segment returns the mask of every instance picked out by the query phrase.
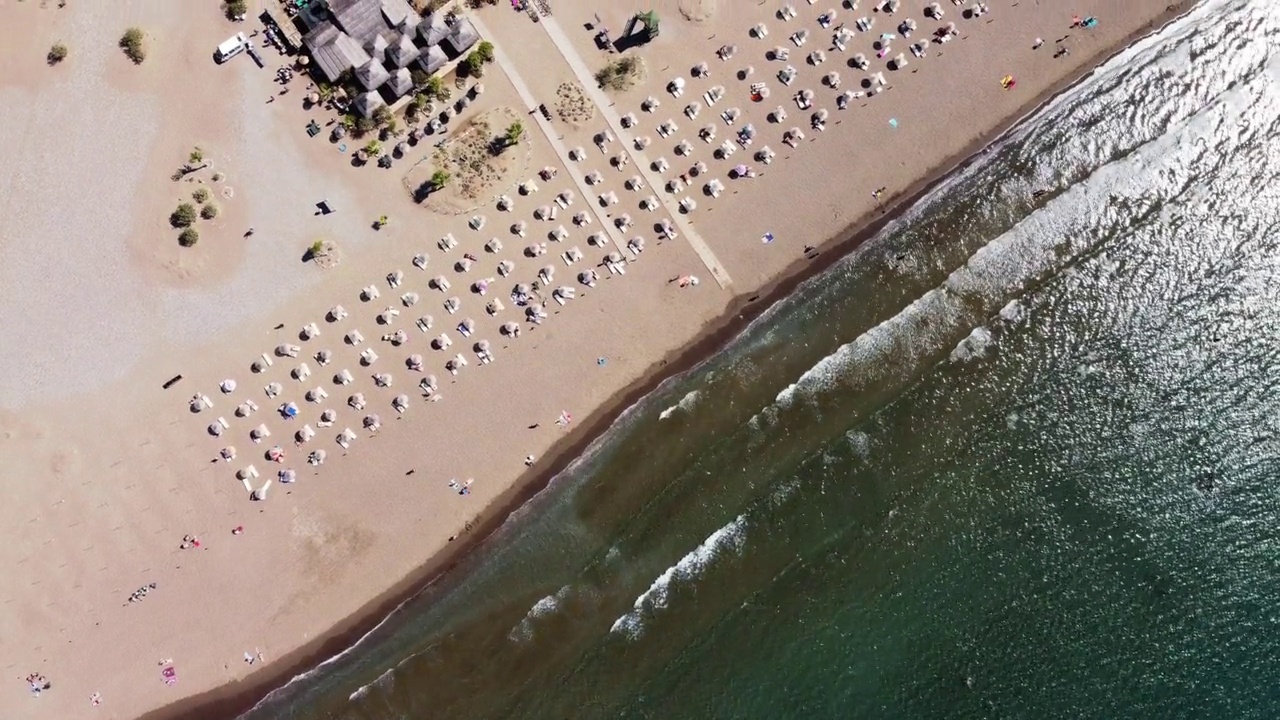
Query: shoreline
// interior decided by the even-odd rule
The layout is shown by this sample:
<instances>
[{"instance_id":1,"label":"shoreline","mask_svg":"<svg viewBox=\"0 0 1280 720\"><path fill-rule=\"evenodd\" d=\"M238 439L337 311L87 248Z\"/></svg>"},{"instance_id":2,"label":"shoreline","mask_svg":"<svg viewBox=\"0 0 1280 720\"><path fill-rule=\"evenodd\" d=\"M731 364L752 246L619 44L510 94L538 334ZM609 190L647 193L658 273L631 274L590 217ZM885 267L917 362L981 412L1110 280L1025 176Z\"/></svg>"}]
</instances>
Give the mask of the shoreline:
<instances>
[{"instance_id":1,"label":"shoreline","mask_svg":"<svg viewBox=\"0 0 1280 720\"><path fill-rule=\"evenodd\" d=\"M230 718L249 711L271 692L347 650L384 622L400 607L428 591L442 589L448 581L457 579L454 570L483 550L509 517L548 487L554 479L615 424L621 415L670 379L689 372L722 350L769 307L791 295L799 285L831 268L861 246L957 172L963 171L1026 119L1091 76L1099 68L1143 38L1158 32L1193 8L1194 0L1181 0L1166 7L1165 11L1121 40L1094 55L1080 71L1052 85L956 153L948 157L890 200L881 212L864 215L821 244L813 261L799 257L757 291L735 295L725 313L703 324L697 342L648 366L635 381L611 396L591 413L589 422L557 441L541 460L536 471L527 472L472 520L473 527L449 546L364 605L325 634L274 662L282 667L248 683L230 683L205 693L185 698L140 716L146 720L166 720L170 718Z\"/></svg>"}]
</instances>

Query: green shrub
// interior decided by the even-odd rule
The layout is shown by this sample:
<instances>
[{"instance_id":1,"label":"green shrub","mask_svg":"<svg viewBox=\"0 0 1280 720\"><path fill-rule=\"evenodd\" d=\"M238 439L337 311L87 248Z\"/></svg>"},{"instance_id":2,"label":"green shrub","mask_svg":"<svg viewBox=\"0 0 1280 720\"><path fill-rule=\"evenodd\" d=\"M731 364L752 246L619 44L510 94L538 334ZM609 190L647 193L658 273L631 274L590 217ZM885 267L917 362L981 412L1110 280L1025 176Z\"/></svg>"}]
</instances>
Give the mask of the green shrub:
<instances>
[{"instance_id":1,"label":"green shrub","mask_svg":"<svg viewBox=\"0 0 1280 720\"><path fill-rule=\"evenodd\" d=\"M53 45L48 52L47 57L47 61L49 65L55 65L63 61L68 56L68 49L65 44L58 42Z\"/></svg>"},{"instance_id":2,"label":"green shrub","mask_svg":"<svg viewBox=\"0 0 1280 720\"><path fill-rule=\"evenodd\" d=\"M189 163L194 165L200 163L204 158L203 151L199 146L195 146L189 155Z\"/></svg>"},{"instance_id":3,"label":"green shrub","mask_svg":"<svg viewBox=\"0 0 1280 720\"><path fill-rule=\"evenodd\" d=\"M143 31L136 27L130 27L124 34L119 41L119 45L123 50L126 56L136 64L141 64L146 58L145 35Z\"/></svg>"},{"instance_id":4,"label":"green shrub","mask_svg":"<svg viewBox=\"0 0 1280 720\"><path fill-rule=\"evenodd\" d=\"M227 0L224 5L224 11L227 18L233 20L247 14L248 8L246 0Z\"/></svg>"},{"instance_id":5,"label":"green shrub","mask_svg":"<svg viewBox=\"0 0 1280 720\"><path fill-rule=\"evenodd\" d=\"M192 195L193 199L198 203L206 203L210 197L210 192L205 188L202 187L195 190Z\"/></svg>"},{"instance_id":6,"label":"green shrub","mask_svg":"<svg viewBox=\"0 0 1280 720\"><path fill-rule=\"evenodd\" d=\"M459 64L458 69L463 71L464 76L477 77L482 77L484 70L484 61L478 51L473 51L465 57L465 59Z\"/></svg>"},{"instance_id":7,"label":"green shrub","mask_svg":"<svg viewBox=\"0 0 1280 720\"><path fill-rule=\"evenodd\" d=\"M618 60L607 65L595 74L595 78L602 88L618 91L626 90L634 84L639 73L639 62L634 56L624 56Z\"/></svg>"},{"instance_id":8,"label":"green shrub","mask_svg":"<svg viewBox=\"0 0 1280 720\"><path fill-rule=\"evenodd\" d=\"M492 63L495 59L494 46L492 42L488 41L481 41L474 52L478 55L483 62L488 63Z\"/></svg>"},{"instance_id":9,"label":"green shrub","mask_svg":"<svg viewBox=\"0 0 1280 720\"><path fill-rule=\"evenodd\" d=\"M394 115L390 109L385 105L376 109L372 116L373 121L379 126L387 125L390 122L394 120Z\"/></svg>"},{"instance_id":10,"label":"green shrub","mask_svg":"<svg viewBox=\"0 0 1280 720\"><path fill-rule=\"evenodd\" d=\"M201 208L200 215L204 220L211 220L217 217L219 210L218 206L214 203L210 203Z\"/></svg>"},{"instance_id":11,"label":"green shrub","mask_svg":"<svg viewBox=\"0 0 1280 720\"><path fill-rule=\"evenodd\" d=\"M188 227L179 235L178 240L179 244L183 247L192 247L199 241L199 232L194 228Z\"/></svg>"},{"instance_id":12,"label":"green shrub","mask_svg":"<svg viewBox=\"0 0 1280 720\"><path fill-rule=\"evenodd\" d=\"M186 228L194 224L197 218L197 212L194 206L190 203L180 203L170 216L170 221L173 226L179 228Z\"/></svg>"}]
</instances>

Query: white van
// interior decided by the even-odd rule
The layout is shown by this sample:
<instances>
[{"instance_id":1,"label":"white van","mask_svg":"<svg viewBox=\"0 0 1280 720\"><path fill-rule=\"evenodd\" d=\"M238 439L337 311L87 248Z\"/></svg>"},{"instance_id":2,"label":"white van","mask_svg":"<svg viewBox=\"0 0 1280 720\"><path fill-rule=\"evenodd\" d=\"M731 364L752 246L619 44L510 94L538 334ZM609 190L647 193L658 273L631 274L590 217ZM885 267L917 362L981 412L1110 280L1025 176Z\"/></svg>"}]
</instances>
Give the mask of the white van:
<instances>
[{"instance_id":1,"label":"white van","mask_svg":"<svg viewBox=\"0 0 1280 720\"><path fill-rule=\"evenodd\" d=\"M248 42L245 34L241 31L218 46L215 55L215 59L218 64L222 63L242 52L247 48Z\"/></svg>"}]
</instances>

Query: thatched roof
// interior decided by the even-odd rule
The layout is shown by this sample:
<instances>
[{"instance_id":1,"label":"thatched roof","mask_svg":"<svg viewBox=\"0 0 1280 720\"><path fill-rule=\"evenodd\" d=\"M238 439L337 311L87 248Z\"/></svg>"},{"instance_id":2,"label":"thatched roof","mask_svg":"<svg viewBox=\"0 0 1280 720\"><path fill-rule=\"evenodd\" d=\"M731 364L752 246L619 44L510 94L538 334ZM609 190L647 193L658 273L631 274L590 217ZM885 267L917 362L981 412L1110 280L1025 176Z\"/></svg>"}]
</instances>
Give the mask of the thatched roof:
<instances>
[{"instance_id":1,"label":"thatched roof","mask_svg":"<svg viewBox=\"0 0 1280 720\"><path fill-rule=\"evenodd\" d=\"M386 105L385 102L377 91L370 91L358 95L353 102L354 107L358 113L365 117L371 117L377 109Z\"/></svg>"},{"instance_id":2,"label":"thatched roof","mask_svg":"<svg viewBox=\"0 0 1280 720\"><path fill-rule=\"evenodd\" d=\"M468 19L462 18L454 24L446 41L454 56L462 55L480 40L480 36Z\"/></svg>"},{"instance_id":3,"label":"thatched roof","mask_svg":"<svg viewBox=\"0 0 1280 720\"><path fill-rule=\"evenodd\" d=\"M304 37L304 43L316 65L329 81L334 81L344 72L369 62L369 56L355 40L341 31L331 23L323 23Z\"/></svg>"},{"instance_id":4,"label":"thatched roof","mask_svg":"<svg viewBox=\"0 0 1280 720\"><path fill-rule=\"evenodd\" d=\"M448 62L448 58L445 52L437 45L433 45L420 55L416 63L425 71L429 74L433 74L442 68Z\"/></svg>"},{"instance_id":5,"label":"thatched roof","mask_svg":"<svg viewBox=\"0 0 1280 720\"><path fill-rule=\"evenodd\" d=\"M374 90L383 84L389 78L389 73L381 63L374 59L370 59L369 61L362 65L356 67L355 72L356 77L367 90Z\"/></svg>"},{"instance_id":6,"label":"thatched roof","mask_svg":"<svg viewBox=\"0 0 1280 720\"><path fill-rule=\"evenodd\" d=\"M413 84L410 71L406 68L400 68L390 75L385 85L398 97L404 95L412 90Z\"/></svg>"},{"instance_id":7,"label":"thatched roof","mask_svg":"<svg viewBox=\"0 0 1280 720\"><path fill-rule=\"evenodd\" d=\"M439 14L433 14L422 20L417 26L417 30L422 42L429 46L435 46L442 42L450 33L450 29Z\"/></svg>"},{"instance_id":8,"label":"thatched roof","mask_svg":"<svg viewBox=\"0 0 1280 720\"><path fill-rule=\"evenodd\" d=\"M397 40L388 47L385 55L387 64L399 68L404 68L420 56L420 50L414 44L411 35L398 35Z\"/></svg>"}]
</instances>

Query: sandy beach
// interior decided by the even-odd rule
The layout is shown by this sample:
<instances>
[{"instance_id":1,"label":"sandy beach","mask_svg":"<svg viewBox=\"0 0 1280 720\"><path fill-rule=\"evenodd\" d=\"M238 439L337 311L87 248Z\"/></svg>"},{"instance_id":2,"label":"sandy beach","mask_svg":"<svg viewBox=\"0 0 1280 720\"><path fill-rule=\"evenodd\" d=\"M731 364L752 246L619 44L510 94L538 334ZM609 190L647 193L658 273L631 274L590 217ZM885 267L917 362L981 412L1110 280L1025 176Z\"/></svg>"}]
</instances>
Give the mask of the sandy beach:
<instances>
[{"instance_id":1,"label":"sandy beach","mask_svg":"<svg viewBox=\"0 0 1280 720\"><path fill-rule=\"evenodd\" d=\"M265 70L243 56L216 66L209 53L231 33L256 26L154 0L113 4L0 1L0 225L6 341L0 347L0 442L11 540L0 550L3 658L11 679L0 698L3 717L229 717L290 676L343 648L406 595L474 546L630 403L662 378L705 357L754 314L865 237L931 182L1104 58L1184 9L1164 2L993 3L980 18L944 1L942 19L925 18L923 2L906 1L894 13L795 3L793 18L779 2L728 11L715 0L658 2L662 35L636 50L644 78L623 92L598 89L590 77L613 59L592 41L601 25L617 36L639 2L603 9L578 0L559 3L537 23L501 5L474 12L477 26L499 51L483 78L453 92L472 99L446 131L411 144L389 170L351 160L358 141L330 141L331 112L304 106L305 77L282 87L272 78L293 59L264 48ZM417 204L404 188L438 152L487 121L493 133L515 116L526 131L476 197ZM192 248L179 247L168 214L203 186L221 209ZM125 27L147 31L149 57L136 66L115 45ZM212 164L180 180L170 179L196 146ZM302 261L315 241L335 243L334 263ZM55 41L69 46L68 58L51 67L44 57ZM52 686L34 697L26 677L42 674ZM852 31L845 52L831 48L839 25ZM957 32L945 44L929 40L951 21ZM556 105L565 95L582 99L576 115ZM747 146L731 141L749 123L756 131ZM751 84L766 83L770 96L753 103ZM1071 27L1074 16L1099 18L1095 28ZM530 112L538 102L554 110L549 122ZM896 37L907 18L919 24L909 38ZM517 283L531 286L527 304L511 292ZM303 128L314 118L326 131L309 138ZM794 126L804 134L790 147L782 139ZM795 102L802 89L814 93L810 108ZM867 32L853 29L863 15L876 21ZM847 64L861 52L867 71ZM877 59L877 40L894 49ZM908 65L887 69L901 51ZM734 155L715 157L727 139ZM322 199L338 212L317 214ZM350 428L349 449L335 441Z\"/></svg>"}]
</instances>

